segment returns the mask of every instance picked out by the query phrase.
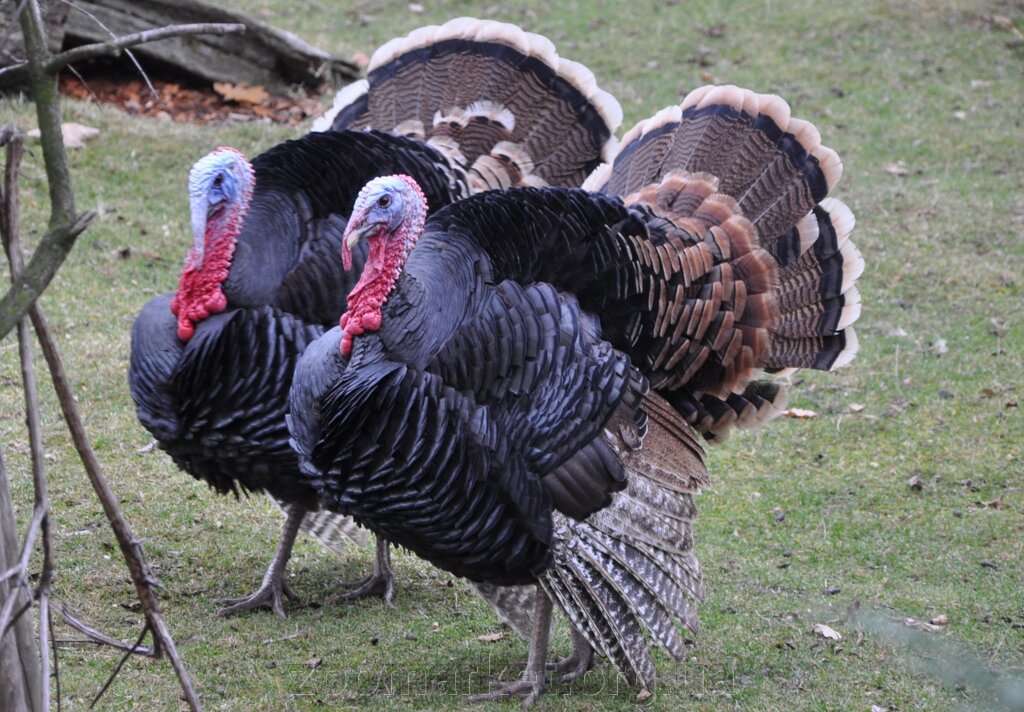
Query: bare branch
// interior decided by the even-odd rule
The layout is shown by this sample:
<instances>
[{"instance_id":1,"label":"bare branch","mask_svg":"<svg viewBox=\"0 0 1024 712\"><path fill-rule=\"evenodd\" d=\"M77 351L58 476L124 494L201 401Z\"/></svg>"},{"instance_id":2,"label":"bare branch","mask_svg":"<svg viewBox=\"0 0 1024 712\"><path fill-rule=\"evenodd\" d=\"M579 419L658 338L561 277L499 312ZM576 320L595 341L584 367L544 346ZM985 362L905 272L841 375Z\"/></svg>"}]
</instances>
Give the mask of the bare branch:
<instances>
[{"instance_id":1,"label":"bare branch","mask_svg":"<svg viewBox=\"0 0 1024 712\"><path fill-rule=\"evenodd\" d=\"M42 590L39 597L39 623L38 627L40 658L40 671L42 700L40 709L48 711L50 707L50 690L49 679L50 675L49 642L50 629L49 624L49 596L47 591Z\"/></svg>"},{"instance_id":2,"label":"bare branch","mask_svg":"<svg viewBox=\"0 0 1024 712\"><path fill-rule=\"evenodd\" d=\"M122 650L130 650L137 654L149 657L157 657L153 649L146 646L135 646L110 637L82 622L67 610L66 606L58 606L58 611L65 622L88 637L89 641L60 641L64 642L89 642L108 646Z\"/></svg>"},{"instance_id":3,"label":"bare branch","mask_svg":"<svg viewBox=\"0 0 1024 712\"><path fill-rule=\"evenodd\" d=\"M47 512L36 506L33 517L29 525L24 542L21 555L17 564L10 568L0 576L0 584L10 578L14 578L25 575L36 537L41 527L42 521ZM0 625L0 630L5 626Z\"/></svg>"},{"instance_id":4,"label":"bare branch","mask_svg":"<svg viewBox=\"0 0 1024 712\"><path fill-rule=\"evenodd\" d=\"M148 622L143 628L138 638L128 651L127 649L122 657L103 686L92 701L90 705L90 709L94 708L106 691L116 678L129 656L139 648L146 634L150 630Z\"/></svg>"},{"instance_id":5,"label":"bare branch","mask_svg":"<svg viewBox=\"0 0 1024 712\"><path fill-rule=\"evenodd\" d=\"M8 73L12 73L16 71L22 70L28 66L28 61L22 61L16 63L0 69L0 76Z\"/></svg>"},{"instance_id":6,"label":"bare branch","mask_svg":"<svg viewBox=\"0 0 1024 712\"><path fill-rule=\"evenodd\" d=\"M73 223L59 226L47 232L37 248L25 270L0 301L0 338L4 338L24 315L47 286L57 271L79 235L85 231L96 217L95 213L90 211L77 216Z\"/></svg>"},{"instance_id":7,"label":"bare branch","mask_svg":"<svg viewBox=\"0 0 1024 712\"><path fill-rule=\"evenodd\" d=\"M170 26L141 32L116 38L108 42L96 43L77 47L55 56L45 65L44 71L49 74L54 74L70 63L100 56L116 56L127 47L168 38L201 34L229 34L245 32L245 25L238 23L197 23Z\"/></svg>"}]
</instances>

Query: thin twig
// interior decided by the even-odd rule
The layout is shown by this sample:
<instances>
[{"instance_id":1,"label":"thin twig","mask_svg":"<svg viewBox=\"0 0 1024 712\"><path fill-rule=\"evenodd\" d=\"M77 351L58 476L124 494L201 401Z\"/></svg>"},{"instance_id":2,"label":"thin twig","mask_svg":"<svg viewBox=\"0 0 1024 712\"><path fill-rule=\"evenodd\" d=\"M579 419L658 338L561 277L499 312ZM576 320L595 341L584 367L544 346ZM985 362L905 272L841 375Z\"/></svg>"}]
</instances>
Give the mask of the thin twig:
<instances>
[{"instance_id":1,"label":"thin twig","mask_svg":"<svg viewBox=\"0 0 1024 712\"><path fill-rule=\"evenodd\" d=\"M117 40L117 35L93 13L88 11L84 7L69 0L62 0L62 2L78 12L85 15L108 34L112 40ZM148 76L131 50L126 49L125 53L147 85L153 95L159 95L150 81ZM69 69L77 75L79 74L69 65Z\"/></svg>"},{"instance_id":2,"label":"thin twig","mask_svg":"<svg viewBox=\"0 0 1024 712\"><path fill-rule=\"evenodd\" d=\"M28 528L20 557L18 563L7 570L0 577L0 584L10 578L19 577L25 577L27 571L29 558L30 558L37 534L41 528L42 521L45 516L45 512L36 507ZM0 628L4 627L0 624Z\"/></svg>"},{"instance_id":3,"label":"thin twig","mask_svg":"<svg viewBox=\"0 0 1024 712\"><path fill-rule=\"evenodd\" d=\"M48 605L47 608L46 624L49 629L53 658L53 665L57 705L57 712L61 712L62 706L62 697L60 676L59 663L59 653L57 643L54 637L52 613Z\"/></svg>"},{"instance_id":4,"label":"thin twig","mask_svg":"<svg viewBox=\"0 0 1024 712\"><path fill-rule=\"evenodd\" d=\"M49 597L48 592L42 591L39 596L39 622L38 629L40 658L41 700L40 709L46 711L50 710L50 688L49 679L50 675L49 642Z\"/></svg>"},{"instance_id":5,"label":"thin twig","mask_svg":"<svg viewBox=\"0 0 1024 712\"><path fill-rule=\"evenodd\" d=\"M143 628L135 644L128 650L123 655L114 669L106 682L93 700L90 705L90 709L94 708L103 695L113 682L119 673L124 664L130 655L140 646L142 641L149 630L148 622Z\"/></svg>"},{"instance_id":6,"label":"thin twig","mask_svg":"<svg viewBox=\"0 0 1024 712\"><path fill-rule=\"evenodd\" d=\"M74 443L90 481L103 507L108 521L117 539L153 635L155 656L166 653L182 687L185 699L194 711L202 709L197 694L171 635L160 615L159 604L150 584L153 578L141 554L141 548L134 536L106 479L80 418L55 340L38 305L34 303L29 311L41 348L48 364L55 391Z\"/></svg>"},{"instance_id":7,"label":"thin twig","mask_svg":"<svg viewBox=\"0 0 1024 712\"><path fill-rule=\"evenodd\" d=\"M144 43L175 37L202 34L229 34L245 32L245 25L240 23L196 23L169 26L118 37L110 41L83 45L54 56L44 67L44 71L49 74L55 74L70 63L100 56L116 56L125 48Z\"/></svg>"},{"instance_id":8,"label":"thin twig","mask_svg":"<svg viewBox=\"0 0 1024 712\"><path fill-rule=\"evenodd\" d=\"M67 610L66 606L62 605L57 608L64 622L89 637L89 641L61 641L62 643L73 642L88 642L107 646L122 650L132 650L133 646L122 641L110 637L82 622ZM144 646L140 647L136 646L133 652L148 657L156 657L152 648Z\"/></svg>"},{"instance_id":9,"label":"thin twig","mask_svg":"<svg viewBox=\"0 0 1024 712\"><path fill-rule=\"evenodd\" d=\"M45 469L45 461L38 392L33 359L29 319L23 318L19 323L18 332L19 348L26 412L26 420L29 433L35 503L36 509L44 512L41 528L42 533L43 565L37 589L37 596L48 594L53 572L53 548L49 514L50 507ZM5 168L5 183L7 194L15 197L7 207L5 216L4 247L10 266L12 282L17 280L25 269L21 250L19 202L16 198L19 193L19 171L24 149L24 136L18 131L8 141Z\"/></svg>"},{"instance_id":10,"label":"thin twig","mask_svg":"<svg viewBox=\"0 0 1024 712\"><path fill-rule=\"evenodd\" d=\"M12 64L0 69L0 76L20 70L24 69L30 64L26 61L22 61Z\"/></svg>"}]
</instances>

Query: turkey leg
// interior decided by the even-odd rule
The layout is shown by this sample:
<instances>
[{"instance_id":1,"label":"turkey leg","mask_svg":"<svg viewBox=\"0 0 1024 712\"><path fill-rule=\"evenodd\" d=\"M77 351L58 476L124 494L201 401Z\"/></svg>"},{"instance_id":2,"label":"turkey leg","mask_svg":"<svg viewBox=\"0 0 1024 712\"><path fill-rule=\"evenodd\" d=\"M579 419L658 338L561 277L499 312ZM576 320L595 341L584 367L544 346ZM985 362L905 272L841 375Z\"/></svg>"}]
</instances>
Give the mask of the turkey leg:
<instances>
[{"instance_id":1,"label":"turkey leg","mask_svg":"<svg viewBox=\"0 0 1024 712\"><path fill-rule=\"evenodd\" d=\"M535 702L544 689L546 679L545 664L549 639L553 606L551 600L539 585L536 588L534 612L534 629L531 638L529 655L526 667L520 679L490 692L468 696L467 701L472 702L489 701L513 697L523 697L522 708L527 709Z\"/></svg>"},{"instance_id":2,"label":"turkey leg","mask_svg":"<svg viewBox=\"0 0 1024 712\"><path fill-rule=\"evenodd\" d=\"M564 683L573 681L582 676L590 670L594 663L594 651L583 634L573 627L572 634L572 650L569 656L547 665L547 669L551 670L556 673L564 673L559 677L559 681Z\"/></svg>"},{"instance_id":3,"label":"turkey leg","mask_svg":"<svg viewBox=\"0 0 1024 712\"><path fill-rule=\"evenodd\" d=\"M299 505L290 505L287 516L276 552L266 571L261 587L249 596L237 599L222 599L217 602L226 606L219 611L220 616L229 616L243 611L266 607L271 608L275 614L282 618L286 617L283 606L282 596L298 601L298 597L290 588L284 580L284 572L292 551L293 545L303 519L307 510Z\"/></svg>"},{"instance_id":4,"label":"turkey leg","mask_svg":"<svg viewBox=\"0 0 1024 712\"><path fill-rule=\"evenodd\" d=\"M381 597L388 606L393 608L393 573L390 558L390 546L387 540L376 534L376 555L373 573L365 578L354 582L342 583L343 587L353 589L345 593L334 596L329 602L336 603L343 601L349 601L374 596Z\"/></svg>"}]
</instances>

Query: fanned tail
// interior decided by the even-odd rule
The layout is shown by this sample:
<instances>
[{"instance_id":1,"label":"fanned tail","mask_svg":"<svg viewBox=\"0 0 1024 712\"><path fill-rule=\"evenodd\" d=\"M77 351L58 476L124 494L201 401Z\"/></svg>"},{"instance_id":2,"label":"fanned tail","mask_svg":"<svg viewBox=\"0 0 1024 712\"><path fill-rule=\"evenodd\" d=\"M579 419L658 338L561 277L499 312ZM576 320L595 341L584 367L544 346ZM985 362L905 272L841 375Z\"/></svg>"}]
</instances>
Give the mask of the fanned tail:
<instances>
[{"instance_id":1,"label":"fanned tail","mask_svg":"<svg viewBox=\"0 0 1024 712\"><path fill-rule=\"evenodd\" d=\"M300 528L302 532L315 539L329 551L340 557L353 543L359 546L364 546L368 540L368 534L366 530L358 526L352 518L325 510L314 510L306 513L301 523ZM267 496L282 513L287 515L287 505L273 496Z\"/></svg>"},{"instance_id":2,"label":"fanned tail","mask_svg":"<svg viewBox=\"0 0 1024 712\"><path fill-rule=\"evenodd\" d=\"M609 159L615 147L614 133L622 119L622 109L612 95L598 88L592 72L582 65L559 57L552 43L546 38L509 24L463 17L438 26L425 26L381 46L370 60L367 78L346 87L337 94L333 108L314 124L314 130L374 129L416 138L439 150L473 192L517 185L551 185L578 186L600 162Z\"/></svg>"},{"instance_id":3,"label":"fanned tail","mask_svg":"<svg viewBox=\"0 0 1024 712\"><path fill-rule=\"evenodd\" d=\"M571 623L637 688L652 690L656 674L649 650L652 641L678 660L685 654L679 623L695 634L699 627L694 602L704 600L700 566L693 552L692 526L696 513L693 497L708 481L697 433L683 422L676 411L657 394L647 394L641 406L647 416L646 433L640 435L631 428L632 419L615 416L606 429L604 439L622 461L629 475L626 489L613 495L612 504L581 522L558 514L555 519L557 546L554 563L539 580L549 595L561 606Z\"/></svg>"},{"instance_id":4,"label":"fanned tail","mask_svg":"<svg viewBox=\"0 0 1024 712\"><path fill-rule=\"evenodd\" d=\"M666 235L662 245L640 245L644 238L632 237L637 254L648 254L651 264L665 263L666 280L679 273L691 291L652 288L652 304L665 303L653 330L659 349L654 352L652 382L706 438L722 440L731 426L762 422L778 412L785 392L779 387L769 394L762 385L747 391L758 375L798 368L836 369L852 361L859 345L852 325L860 315L860 295L855 283L863 270L865 260L849 238L854 225L853 213L841 201L826 196L842 174L842 164L834 150L822 145L819 132L811 123L790 117L790 107L779 96L759 94L733 86L708 86L692 91L678 106L668 107L626 132L613 163L600 166L583 185L587 189L619 196L650 211ZM671 245L679 257L660 255ZM669 394L680 387L688 394Z\"/></svg>"}]
</instances>

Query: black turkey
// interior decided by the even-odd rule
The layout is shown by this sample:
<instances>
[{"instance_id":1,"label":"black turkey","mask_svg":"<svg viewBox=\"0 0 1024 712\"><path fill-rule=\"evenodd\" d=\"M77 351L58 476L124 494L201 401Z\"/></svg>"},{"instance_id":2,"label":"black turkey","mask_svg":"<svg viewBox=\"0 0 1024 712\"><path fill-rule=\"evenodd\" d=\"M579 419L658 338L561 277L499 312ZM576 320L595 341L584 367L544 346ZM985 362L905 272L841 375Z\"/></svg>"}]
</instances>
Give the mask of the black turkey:
<instances>
[{"instance_id":1,"label":"black turkey","mask_svg":"<svg viewBox=\"0 0 1024 712\"><path fill-rule=\"evenodd\" d=\"M613 163L594 172L584 190L523 188L483 193L426 216L429 199L407 174L377 178L361 190L346 230L346 250L368 241L370 254L339 325L311 344L301 359L292 388L289 425L302 468L328 505L352 515L371 530L460 576L496 585L538 583L534 634L524 679L488 696L523 695L529 705L541 691L552 600L564 610L580 639L608 658L641 693L654 685L651 642L680 660L685 650L677 623L697 632L695 602L703 599L700 567L693 551L694 494L707 483L699 436L722 438L730 427L770 416L781 391L757 375L797 367L832 369L850 362L858 346L851 324L860 313L855 281L864 263L848 236L854 222L847 207L825 196L841 174L841 163L810 124L791 118L784 100L732 87L705 87L628 132Z\"/></svg>"},{"instance_id":2,"label":"black turkey","mask_svg":"<svg viewBox=\"0 0 1024 712\"><path fill-rule=\"evenodd\" d=\"M578 185L611 151L621 112L613 97L598 89L588 69L557 56L549 40L507 24L463 18L389 42L374 54L367 79L340 92L330 129L273 147L249 164L240 152L222 147L196 162L189 176L189 194L193 239L176 294L157 297L144 306L133 328L129 380L139 419L181 468L221 492L264 491L288 508L281 541L260 588L250 596L230 602L222 614L266 606L283 616L282 596L293 596L282 575L303 516L318 508L316 492L299 474L296 456L289 446L284 418L294 365L304 348L340 317L354 280L338 260L346 217L360 188L372 177L399 172L416 177L435 209L483 188L517 185ZM386 542L379 542L377 571L354 594L378 592L391 597ZM315 535L323 525L348 531L351 521L331 515L304 523ZM354 256L355 275L362 269L363 251Z\"/></svg>"}]
</instances>

